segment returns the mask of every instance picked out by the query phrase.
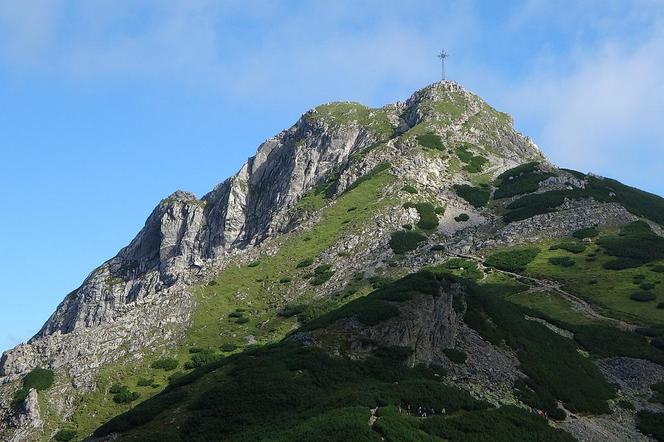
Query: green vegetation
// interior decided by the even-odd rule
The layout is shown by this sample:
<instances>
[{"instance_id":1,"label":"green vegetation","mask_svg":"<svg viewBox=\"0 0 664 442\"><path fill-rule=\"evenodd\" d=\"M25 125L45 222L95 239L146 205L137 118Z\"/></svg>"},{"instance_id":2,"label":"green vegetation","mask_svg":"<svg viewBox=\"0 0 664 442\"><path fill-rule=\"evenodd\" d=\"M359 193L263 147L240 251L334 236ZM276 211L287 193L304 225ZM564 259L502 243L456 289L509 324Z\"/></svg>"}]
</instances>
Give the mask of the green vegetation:
<instances>
[{"instance_id":1,"label":"green vegetation","mask_svg":"<svg viewBox=\"0 0 664 442\"><path fill-rule=\"evenodd\" d=\"M395 254L403 254L416 249L420 243L424 241L426 237L418 232L410 231L396 231L391 234L391 238L389 244Z\"/></svg>"},{"instance_id":2,"label":"green vegetation","mask_svg":"<svg viewBox=\"0 0 664 442\"><path fill-rule=\"evenodd\" d=\"M558 243L551 246L549 250L556 250L560 249L565 250L572 253L577 254L584 252L586 249L586 245L582 243L574 242L565 242L561 243Z\"/></svg>"},{"instance_id":3,"label":"green vegetation","mask_svg":"<svg viewBox=\"0 0 664 442\"><path fill-rule=\"evenodd\" d=\"M470 219L469 215L465 213L462 213L460 214L454 218L456 222L466 222Z\"/></svg>"},{"instance_id":4,"label":"green vegetation","mask_svg":"<svg viewBox=\"0 0 664 442\"><path fill-rule=\"evenodd\" d=\"M296 268L305 268L310 266L314 263L314 259L312 258L306 258L298 263L296 266Z\"/></svg>"},{"instance_id":5,"label":"green vegetation","mask_svg":"<svg viewBox=\"0 0 664 442\"><path fill-rule=\"evenodd\" d=\"M223 360L179 380L153 399L146 401L129 411L110 420L95 432L95 436L102 437L115 432L125 433L127 440L169 440L185 437L189 440L271 440L278 441L301 440L321 441L328 440L355 440L380 441L380 435L368 426L369 408L382 405L379 421L386 420L380 427L390 441L408 429L388 417L398 404L420 404L439 410L444 408L451 414L461 411L471 414L486 409L490 406L474 399L464 391L440 382L434 369L421 367L407 368L404 363L410 354L409 350L395 347L377 349L370 358L362 361L331 357L316 347L304 347L291 343L283 343L251 351Z\"/></svg>"},{"instance_id":6,"label":"green vegetation","mask_svg":"<svg viewBox=\"0 0 664 442\"><path fill-rule=\"evenodd\" d=\"M168 371L175 370L178 365L177 359L171 358L160 358L153 362L150 367L160 370Z\"/></svg>"},{"instance_id":7,"label":"green vegetation","mask_svg":"<svg viewBox=\"0 0 664 442\"><path fill-rule=\"evenodd\" d=\"M609 270L622 270L636 268L640 267L643 264L638 260L627 258L617 258L619 259L614 259L607 261L603 263L603 268Z\"/></svg>"},{"instance_id":8,"label":"green vegetation","mask_svg":"<svg viewBox=\"0 0 664 442\"><path fill-rule=\"evenodd\" d=\"M54 374L52 370L38 367L35 368L25 375L22 381L22 386L13 395L11 403L11 407L15 409L23 403L29 394L30 389L34 389L38 391L43 391L48 389L53 385L54 379Z\"/></svg>"},{"instance_id":9,"label":"green vegetation","mask_svg":"<svg viewBox=\"0 0 664 442\"><path fill-rule=\"evenodd\" d=\"M544 410L549 414L560 415L557 405L558 400L562 401L568 409L575 412L608 413L610 410L606 401L614 396L614 389L606 381L601 373L591 361L580 354L574 341L558 335L543 325L533 321L526 320L517 305L507 301L506 297L524 290L524 286L500 284L476 285L471 284L467 298L468 308L465 318L466 323L480 333L484 338L497 345L504 342L516 351L522 371L529 377L517 384L517 393L520 399L532 407Z\"/></svg>"},{"instance_id":10,"label":"green vegetation","mask_svg":"<svg viewBox=\"0 0 664 442\"><path fill-rule=\"evenodd\" d=\"M653 232L647 223L641 221L637 221L623 227L619 235L609 236L603 236L599 238L598 243L609 255L628 259L642 264L664 258L664 239Z\"/></svg>"},{"instance_id":11,"label":"green vegetation","mask_svg":"<svg viewBox=\"0 0 664 442\"><path fill-rule=\"evenodd\" d=\"M547 424L547 420L514 406L506 406L496 409L492 409L466 414L453 415L447 418L440 416L425 420L420 427L427 432L448 441L459 442L483 442L489 440L496 442L509 442L513 441L528 442L572 442L576 440L564 431L555 429ZM422 439L408 439L413 441Z\"/></svg>"},{"instance_id":12,"label":"green vegetation","mask_svg":"<svg viewBox=\"0 0 664 442\"><path fill-rule=\"evenodd\" d=\"M550 191L537 194L527 195L512 202L505 207L510 211L502 217L508 223L525 219L541 214L548 213L553 211L564 202L567 192L574 192L572 191Z\"/></svg>"},{"instance_id":13,"label":"green vegetation","mask_svg":"<svg viewBox=\"0 0 664 442\"><path fill-rule=\"evenodd\" d=\"M536 171L538 169L539 163L537 162L528 162L515 167L506 171L502 173L496 178L496 182L499 184L506 180L520 176L523 174L526 175Z\"/></svg>"},{"instance_id":14,"label":"green vegetation","mask_svg":"<svg viewBox=\"0 0 664 442\"><path fill-rule=\"evenodd\" d=\"M411 194L417 194L418 192L416 188L414 186L407 184L402 187L401 190Z\"/></svg>"},{"instance_id":15,"label":"green vegetation","mask_svg":"<svg viewBox=\"0 0 664 442\"><path fill-rule=\"evenodd\" d=\"M432 133L426 133L428 134L417 135L416 138L418 144L426 148L431 149L442 151L446 148L445 147L440 136Z\"/></svg>"},{"instance_id":16,"label":"green vegetation","mask_svg":"<svg viewBox=\"0 0 664 442\"><path fill-rule=\"evenodd\" d=\"M333 276L335 272L331 270L331 265L327 264L321 264L315 268L313 276L310 280L310 284L316 286L322 285L326 282Z\"/></svg>"},{"instance_id":17,"label":"green vegetation","mask_svg":"<svg viewBox=\"0 0 664 442\"><path fill-rule=\"evenodd\" d=\"M533 248L528 248L524 249L517 249L506 251L497 252L490 255L485 259L485 264L498 269L513 272L520 272L524 271L527 265L534 260L539 253L541 249Z\"/></svg>"},{"instance_id":18,"label":"green vegetation","mask_svg":"<svg viewBox=\"0 0 664 442\"><path fill-rule=\"evenodd\" d=\"M59 442L68 442L75 438L77 434L76 430L70 429L64 429L60 430L55 434L54 439Z\"/></svg>"},{"instance_id":19,"label":"green vegetation","mask_svg":"<svg viewBox=\"0 0 664 442\"><path fill-rule=\"evenodd\" d=\"M535 215L553 211L564 202L565 198L571 199L592 198L601 202L617 202L635 215L646 217L664 226L664 199L655 195L624 185L614 180L606 179L585 175L586 189L557 190L525 196L511 203L507 208L512 210L503 217L509 222L525 219ZM541 181L546 174L528 173L514 179L508 184L502 183L494 194L495 199L530 192L537 190L534 183ZM510 186L505 190L500 190L504 186Z\"/></svg>"},{"instance_id":20,"label":"green vegetation","mask_svg":"<svg viewBox=\"0 0 664 442\"><path fill-rule=\"evenodd\" d=\"M554 175L547 173L533 173L531 174L525 174L510 180L505 180L496 190L494 194L494 198L497 199L505 198L537 191L541 182Z\"/></svg>"},{"instance_id":21,"label":"green vegetation","mask_svg":"<svg viewBox=\"0 0 664 442\"><path fill-rule=\"evenodd\" d=\"M551 257L550 256L549 261L551 264L560 266L565 267L571 267L575 265L576 261L573 259L569 257Z\"/></svg>"},{"instance_id":22,"label":"green vegetation","mask_svg":"<svg viewBox=\"0 0 664 442\"><path fill-rule=\"evenodd\" d=\"M387 162L383 162L378 164L370 171L357 179L347 188L346 192L350 191L356 188L363 183L367 181L371 180L382 172L389 170L391 168L391 164Z\"/></svg>"},{"instance_id":23,"label":"green vegetation","mask_svg":"<svg viewBox=\"0 0 664 442\"><path fill-rule=\"evenodd\" d=\"M123 385L117 384L113 384L109 390L109 393L113 394L113 401L119 404L123 404L132 402L136 400L140 397L140 394L136 392L130 391L128 387Z\"/></svg>"},{"instance_id":24,"label":"green vegetation","mask_svg":"<svg viewBox=\"0 0 664 442\"><path fill-rule=\"evenodd\" d=\"M355 317L362 323L366 325L374 325L388 319L399 315L399 310L393 303L411 300L413 296L418 294L422 295L439 296L441 287L446 287L448 283L444 276L432 271L427 270L408 275L381 288L376 290L365 296L354 300L305 324L302 328L309 330L325 327L340 319L351 317Z\"/></svg>"},{"instance_id":25,"label":"green vegetation","mask_svg":"<svg viewBox=\"0 0 664 442\"><path fill-rule=\"evenodd\" d=\"M664 441L664 413L656 413L644 410L637 412L637 427L643 434L652 436L659 441Z\"/></svg>"},{"instance_id":26,"label":"green vegetation","mask_svg":"<svg viewBox=\"0 0 664 442\"><path fill-rule=\"evenodd\" d=\"M306 114L306 118L313 120L324 120L336 125L346 125L353 122L373 131L375 133L379 135L380 139L386 140L390 138L394 135L394 129L390 122L386 111L379 109L371 109L359 103L353 102L335 102L316 107L314 111Z\"/></svg>"},{"instance_id":27,"label":"green vegetation","mask_svg":"<svg viewBox=\"0 0 664 442\"><path fill-rule=\"evenodd\" d=\"M599 234L599 230L595 227L588 227L590 228L585 228L577 230L578 231L573 232L573 236L578 239L582 239L593 238L597 237Z\"/></svg>"},{"instance_id":28,"label":"green vegetation","mask_svg":"<svg viewBox=\"0 0 664 442\"><path fill-rule=\"evenodd\" d=\"M488 189L475 187L468 185L455 185L454 188L457 194L462 198L472 205L477 208L484 207L488 202L490 197L490 193Z\"/></svg>"},{"instance_id":29,"label":"green vegetation","mask_svg":"<svg viewBox=\"0 0 664 442\"><path fill-rule=\"evenodd\" d=\"M653 294L649 292L635 292L630 295L630 299L640 302L646 302L653 301L657 299L656 295Z\"/></svg>"},{"instance_id":30,"label":"green vegetation","mask_svg":"<svg viewBox=\"0 0 664 442\"><path fill-rule=\"evenodd\" d=\"M154 384L154 378L150 378L140 377L137 381L136 383L138 387L142 387L151 386Z\"/></svg>"},{"instance_id":31,"label":"green vegetation","mask_svg":"<svg viewBox=\"0 0 664 442\"><path fill-rule=\"evenodd\" d=\"M459 364L463 364L467 360L467 356L466 353L461 350L450 348L443 350L444 354L454 363Z\"/></svg>"},{"instance_id":32,"label":"green vegetation","mask_svg":"<svg viewBox=\"0 0 664 442\"><path fill-rule=\"evenodd\" d=\"M415 208L420 216L420 220L416 223L418 227L423 230L434 230L439 225L438 217L436 213L435 208L432 204L424 202L414 203L408 202L404 204L404 208Z\"/></svg>"},{"instance_id":33,"label":"green vegetation","mask_svg":"<svg viewBox=\"0 0 664 442\"><path fill-rule=\"evenodd\" d=\"M484 157L477 155L475 155L469 150L478 147L469 143L463 143L462 145L456 148L456 153L459 158L464 165L465 170L471 173L477 173L481 172L484 166L489 161Z\"/></svg>"}]
</instances>

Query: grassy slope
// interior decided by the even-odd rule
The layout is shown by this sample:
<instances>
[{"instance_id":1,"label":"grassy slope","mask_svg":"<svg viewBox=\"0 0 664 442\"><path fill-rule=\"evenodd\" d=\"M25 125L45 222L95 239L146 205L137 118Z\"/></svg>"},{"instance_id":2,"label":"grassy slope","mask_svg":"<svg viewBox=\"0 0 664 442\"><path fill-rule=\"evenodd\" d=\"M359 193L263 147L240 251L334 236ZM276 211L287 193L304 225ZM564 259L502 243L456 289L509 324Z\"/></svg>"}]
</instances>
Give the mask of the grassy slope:
<instances>
[{"instance_id":1,"label":"grassy slope","mask_svg":"<svg viewBox=\"0 0 664 442\"><path fill-rule=\"evenodd\" d=\"M409 352L402 349L379 349L367 361L356 361L327 355L317 349L284 342L223 359L189 378L178 382L159 397L116 419L100 430L99 435L118 430L128 431L123 439L131 441L163 440L314 440L381 440L431 440L479 440L489 432L497 440L513 440L514 434L522 432L524 436L535 434L553 441L568 441L569 436L548 426L545 420L534 416L523 409L510 408L488 411L489 405L473 399L465 392L448 383L441 368L406 368L402 363ZM379 305L381 297L408 296L414 289L423 293L438 281L445 285L445 276L429 271L407 277L367 298L367 304ZM446 408L447 415L424 419L417 419L395 411L399 404L432 407L440 414L440 409ZM380 407L376 414L378 418L372 430L368 425L369 408ZM542 334L554 340L558 338L540 325L528 323ZM575 351L569 351L566 357L579 357ZM437 290L431 290L431 296L437 296Z\"/></svg>"},{"instance_id":2,"label":"grassy slope","mask_svg":"<svg viewBox=\"0 0 664 442\"><path fill-rule=\"evenodd\" d=\"M600 306L607 313L615 317L655 324L664 324L664 311L657 308L658 302L664 302L664 274L653 272L651 267L645 265L637 268L621 270L608 270L603 268L602 264L615 258L606 255L597 245L595 241L587 247L585 252L576 254L563 250L549 250L550 246L562 241L545 241L538 244L542 250L531 264L527 266L525 273L534 276L558 280L564 283L565 289ZM657 296L657 301L647 302L637 302L628 298L632 293L639 290L639 286L634 283L634 278L637 274L645 276L644 281L655 283L655 287L651 292ZM554 257L567 257L574 260L575 264L570 267L552 265L548 259ZM596 254L595 261L588 261L589 255ZM659 265L664 262L654 262Z\"/></svg>"},{"instance_id":3,"label":"grassy slope","mask_svg":"<svg viewBox=\"0 0 664 442\"><path fill-rule=\"evenodd\" d=\"M295 324L295 319L276 316L277 308L284 304L284 296L292 283L305 286L298 298L304 301L313 295L313 289L302 277L312 269L296 269L296 264L307 258L315 258L338 240L340 236L358 228L377 210L395 202L384 196L384 190L394 179L389 173L383 172L364 182L354 189L344 194L323 210L321 221L310 230L294 233L286 236L275 255L261 258L258 266L229 266L215 280L217 284L198 287L194 292L198 305L191 327L184 342L169 354L179 360L179 371L190 357L188 348L194 346L218 350L220 346L227 343L238 344L240 351L246 343L244 337L248 335L255 336L258 343L263 344L281 339ZM76 427L79 437L89 434L103 422L137 404L115 404L108 390L113 383L119 382L142 394L139 402L160 392L167 383L167 378L174 373L150 368L150 364L161 355L148 353L142 361L121 360L103 367L96 380L97 390L84 394L72 419L72 426ZM317 208L325 206L326 202L322 193L312 193L304 203ZM239 325L227 315L239 308L245 310L244 316L249 318L249 322ZM160 387L135 387L140 377L153 378ZM51 414L54 419L48 426L55 429L58 425L56 414ZM293 278L291 282L283 284L278 281L287 277ZM366 293L365 287L354 296Z\"/></svg>"}]
</instances>

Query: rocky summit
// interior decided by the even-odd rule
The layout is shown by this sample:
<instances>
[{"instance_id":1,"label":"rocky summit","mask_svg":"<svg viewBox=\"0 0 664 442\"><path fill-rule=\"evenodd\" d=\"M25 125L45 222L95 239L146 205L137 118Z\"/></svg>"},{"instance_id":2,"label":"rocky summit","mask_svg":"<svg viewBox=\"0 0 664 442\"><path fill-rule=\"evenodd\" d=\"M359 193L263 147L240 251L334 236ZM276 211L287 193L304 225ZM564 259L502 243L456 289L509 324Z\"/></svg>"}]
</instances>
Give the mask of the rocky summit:
<instances>
[{"instance_id":1,"label":"rocky summit","mask_svg":"<svg viewBox=\"0 0 664 442\"><path fill-rule=\"evenodd\" d=\"M136 237L68 294L33 339L4 353L0 362L0 439L11 441L216 441L444 441L587 441L664 440L664 199L608 178L553 166L531 140L514 129L511 119L456 83L445 80L416 92L406 101L374 109L352 102L329 103L308 111L290 128L263 143L237 173L200 198L180 190L159 202Z\"/></svg>"}]
</instances>

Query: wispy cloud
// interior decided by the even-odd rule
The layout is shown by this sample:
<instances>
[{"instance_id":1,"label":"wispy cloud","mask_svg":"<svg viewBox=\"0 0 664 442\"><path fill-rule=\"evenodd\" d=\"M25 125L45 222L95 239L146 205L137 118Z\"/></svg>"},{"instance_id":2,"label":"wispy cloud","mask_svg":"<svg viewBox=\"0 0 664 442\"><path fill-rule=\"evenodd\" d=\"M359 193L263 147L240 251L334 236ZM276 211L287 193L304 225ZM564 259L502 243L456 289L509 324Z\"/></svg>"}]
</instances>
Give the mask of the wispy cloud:
<instances>
[{"instance_id":1,"label":"wispy cloud","mask_svg":"<svg viewBox=\"0 0 664 442\"><path fill-rule=\"evenodd\" d=\"M203 88L209 93L221 93L242 98L285 98L297 92L320 91L313 96L361 90L366 91L363 98L370 98L373 90L386 84L424 84L435 78L433 53L445 40L450 41L462 31L473 36L473 17L467 1L453 1L443 6L433 1L423 1L417 6L432 11L425 19L412 18L412 8L399 2L281 2L278 7L269 2L203 1L160 2L138 1L79 1L41 0L38 8L32 2L0 2L0 23L4 30L4 38L0 39L0 61L12 68L85 81L104 79L136 79L157 82L167 86Z\"/></svg>"},{"instance_id":2,"label":"wispy cloud","mask_svg":"<svg viewBox=\"0 0 664 442\"><path fill-rule=\"evenodd\" d=\"M539 144L558 163L583 170L610 171L622 178L652 188L659 184L664 166L664 127L661 120L664 113L664 85L660 79L664 70L664 33L661 26L655 24L646 38L636 43L610 39L591 51L578 49L571 58L554 57L532 73L523 84L517 86L506 99L512 108L539 127ZM563 70L554 69L557 63L568 66Z\"/></svg>"}]
</instances>

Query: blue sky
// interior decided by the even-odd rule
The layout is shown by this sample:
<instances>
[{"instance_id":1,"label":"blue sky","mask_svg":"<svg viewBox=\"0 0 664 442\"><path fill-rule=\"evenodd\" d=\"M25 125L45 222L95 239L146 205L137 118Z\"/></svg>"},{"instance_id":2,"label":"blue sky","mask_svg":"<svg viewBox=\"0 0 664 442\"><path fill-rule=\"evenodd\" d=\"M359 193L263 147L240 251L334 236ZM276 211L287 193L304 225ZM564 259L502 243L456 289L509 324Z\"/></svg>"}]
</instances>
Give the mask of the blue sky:
<instances>
[{"instance_id":1,"label":"blue sky","mask_svg":"<svg viewBox=\"0 0 664 442\"><path fill-rule=\"evenodd\" d=\"M518 129L532 137L556 164L609 176L656 193L664 194L664 81L664 3L658 0L460 1L291 1L33 0L29 2L0 0L0 196L2 201L0 271L0 349L8 348L34 335L66 293L76 288L89 272L130 241L159 200L179 188L201 195L236 171L261 142L294 123L305 110L326 101L353 100L376 106L405 99L414 91L438 79L439 65L435 55L443 46L451 53L447 74L515 118Z\"/></svg>"}]
</instances>

